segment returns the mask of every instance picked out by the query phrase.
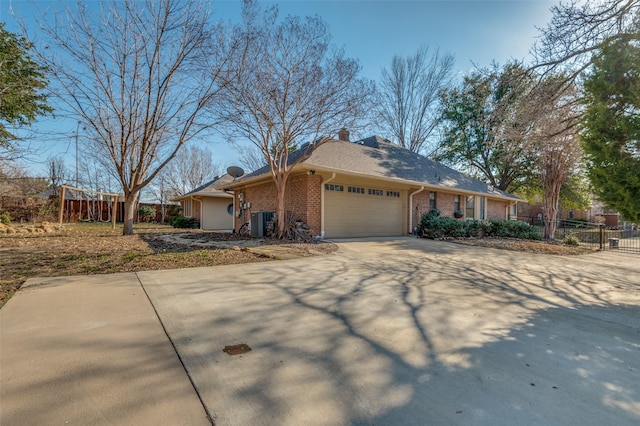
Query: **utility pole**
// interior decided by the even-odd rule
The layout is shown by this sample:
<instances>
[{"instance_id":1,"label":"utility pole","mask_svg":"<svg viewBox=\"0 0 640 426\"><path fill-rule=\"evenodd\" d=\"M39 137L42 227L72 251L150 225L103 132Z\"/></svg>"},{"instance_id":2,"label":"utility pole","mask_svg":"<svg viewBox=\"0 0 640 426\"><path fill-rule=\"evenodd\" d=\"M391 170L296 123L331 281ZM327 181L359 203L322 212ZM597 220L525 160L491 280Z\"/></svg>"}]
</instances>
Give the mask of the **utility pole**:
<instances>
[{"instance_id":1,"label":"utility pole","mask_svg":"<svg viewBox=\"0 0 640 426\"><path fill-rule=\"evenodd\" d=\"M79 184L78 163L78 143L79 131L80 121L77 122L77 127L75 137L75 180L76 188L79 188Z\"/></svg>"}]
</instances>

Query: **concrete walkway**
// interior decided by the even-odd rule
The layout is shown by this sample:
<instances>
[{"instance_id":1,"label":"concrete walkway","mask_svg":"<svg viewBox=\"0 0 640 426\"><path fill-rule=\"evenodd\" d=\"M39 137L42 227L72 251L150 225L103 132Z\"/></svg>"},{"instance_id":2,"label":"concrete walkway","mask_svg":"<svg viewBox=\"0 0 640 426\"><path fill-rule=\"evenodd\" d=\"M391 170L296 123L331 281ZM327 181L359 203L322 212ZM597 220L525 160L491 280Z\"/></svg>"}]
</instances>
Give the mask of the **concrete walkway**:
<instances>
[{"instance_id":1,"label":"concrete walkway","mask_svg":"<svg viewBox=\"0 0 640 426\"><path fill-rule=\"evenodd\" d=\"M409 238L338 241L340 251L328 256L242 265L84 277L32 280L0 312L0 368L2 400L0 424L207 424L206 414L155 314L155 308L200 396L217 425L337 425L360 424L409 425L568 425L637 425L640 421L640 265L637 256L600 253L572 258L518 253ZM232 356L222 350L236 344L247 344L252 351Z\"/></svg>"},{"instance_id":2,"label":"concrete walkway","mask_svg":"<svg viewBox=\"0 0 640 426\"><path fill-rule=\"evenodd\" d=\"M174 349L164 331L135 274L131 273L74 277L31 279L0 311L0 426L18 425L210 425L206 413Z\"/></svg>"}]
</instances>

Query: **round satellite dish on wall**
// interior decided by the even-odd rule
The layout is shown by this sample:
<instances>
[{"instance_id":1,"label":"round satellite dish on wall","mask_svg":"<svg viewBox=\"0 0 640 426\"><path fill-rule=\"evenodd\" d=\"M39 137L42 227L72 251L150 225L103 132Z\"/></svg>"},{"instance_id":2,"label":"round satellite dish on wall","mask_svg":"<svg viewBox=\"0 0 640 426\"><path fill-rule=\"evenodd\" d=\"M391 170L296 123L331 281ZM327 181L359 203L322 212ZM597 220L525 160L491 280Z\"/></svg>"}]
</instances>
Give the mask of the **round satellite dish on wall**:
<instances>
[{"instance_id":1,"label":"round satellite dish on wall","mask_svg":"<svg viewBox=\"0 0 640 426\"><path fill-rule=\"evenodd\" d=\"M244 171L241 167L235 166L231 166L227 168L227 173L235 179L244 175Z\"/></svg>"}]
</instances>

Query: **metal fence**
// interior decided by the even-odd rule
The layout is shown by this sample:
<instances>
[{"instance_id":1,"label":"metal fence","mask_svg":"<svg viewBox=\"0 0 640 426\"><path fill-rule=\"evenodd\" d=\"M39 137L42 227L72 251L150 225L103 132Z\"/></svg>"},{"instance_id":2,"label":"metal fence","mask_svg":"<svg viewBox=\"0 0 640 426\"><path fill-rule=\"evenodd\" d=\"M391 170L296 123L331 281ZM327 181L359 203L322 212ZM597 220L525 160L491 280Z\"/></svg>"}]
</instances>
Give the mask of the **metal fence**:
<instances>
[{"instance_id":1,"label":"metal fence","mask_svg":"<svg viewBox=\"0 0 640 426\"><path fill-rule=\"evenodd\" d=\"M555 239L560 241L569 236L574 236L583 244L592 246L600 250L634 253L640 254L640 227L637 225L626 224L615 229L607 228L601 224L593 223L577 220L570 220L566 219L558 221ZM540 227L542 232L543 224L537 219L530 219L526 221L533 225Z\"/></svg>"}]
</instances>

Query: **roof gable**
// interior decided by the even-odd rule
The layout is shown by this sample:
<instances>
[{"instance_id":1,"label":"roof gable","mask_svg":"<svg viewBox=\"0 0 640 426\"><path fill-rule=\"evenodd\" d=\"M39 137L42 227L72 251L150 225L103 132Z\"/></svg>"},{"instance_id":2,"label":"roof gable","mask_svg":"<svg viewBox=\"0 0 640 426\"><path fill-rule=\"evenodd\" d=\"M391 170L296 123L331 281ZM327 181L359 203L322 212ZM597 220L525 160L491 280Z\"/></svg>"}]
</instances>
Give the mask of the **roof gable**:
<instances>
[{"instance_id":1,"label":"roof gable","mask_svg":"<svg viewBox=\"0 0 640 426\"><path fill-rule=\"evenodd\" d=\"M219 188L232 182L234 178L228 174L225 174L210 181L179 197L176 197L175 200L179 200L190 197L199 196L204 196L224 198L232 198L232 195L217 188Z\"/></svg>"}]
</instances>

